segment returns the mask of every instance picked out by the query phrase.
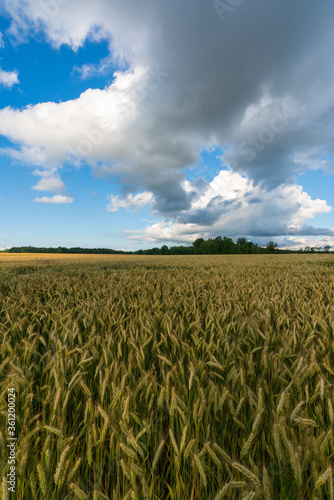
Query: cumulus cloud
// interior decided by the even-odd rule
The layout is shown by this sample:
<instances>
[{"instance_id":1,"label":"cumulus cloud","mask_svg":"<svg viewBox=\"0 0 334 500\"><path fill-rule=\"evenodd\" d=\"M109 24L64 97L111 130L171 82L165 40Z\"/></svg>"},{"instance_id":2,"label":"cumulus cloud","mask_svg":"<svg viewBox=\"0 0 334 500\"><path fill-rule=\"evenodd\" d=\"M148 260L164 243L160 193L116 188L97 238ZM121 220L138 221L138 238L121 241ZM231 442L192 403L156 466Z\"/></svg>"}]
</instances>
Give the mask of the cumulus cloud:
<instances>
[{"instance_id":1,"label":"cumulus cloud","mask_svg":"<svg viewBox=\"0 0 334 500\"><path fill-rule=\"evenodd\" d=\"M0 154L5 155L10 157L14 160L20 163L37 166L50 166L47 153L41 147L37 146L28 147L26 146L21 146L20 150L13 148L0 148ZM59 168L62 165L58 165Z\"/></svg>"},{"instance_id":2,"label":"cumulus cloud","mask_svg":"<svg viewBox=\"0 0 334 500\"><path fill-rule=\"evenodd\" d=\"M110 64L119 66L111 84L104 89L90 89L72 101L57 103L43 103L20 110L6 108L0 111L0 132L13 142L15 151L43 152L49 162L75 161L90 164L94 175L117 180L125 186L126 196L111 199L111 210L127 206L129 193L135 198L139 192L152 193L151 208L167 220L147 230L152 240L162 237L191 238L198 233L242 231L247 234L299 231L309 217L329 209L325 201L313 200L294 183L296 175L310 168L321 168L333 172L334 74L332 59L334 3L330 0L324 0L318 5L312 0L305 0L302 5L285 0L242 2L221 19L211 2L142 0L140 10L134 0L121 3L114 0L74 0L57 3L14 0L3 0L3 5L13 20L8 34L22 40L42 31L53 46L66 44L76 51L87 40L107 40L110 48ZM202 150L217 145L223 150L222 167L229 167L230 177L226 177L225 170L198 194L195 186L186 183L186 168L196 165ZM108 59L93 67L88 65L81 68L83 78L95 71L104 72ZM224 184L220 191L215 188L221 180Z\"/></svg>"},{"instance_id":3,"label":"cumulus cloud","mask_svg":"<svg viewBox=\"0 0 334 500\"><path fill-rule=\"evenodd\" d=\"M143 192L138 194L134 196L130 194L122 198L119 196L110 195L110 203L107 207L107 210L111 212L117 212L120 208L124 208L128 210L134 209L134 210L142 208L147 205L152 203L154 201L154 197L152 193L147 192Z\"/></svg>"},{"instance_id":4,"label":"cumulus cloud","mask_svg":"<svg viewBox=\"0 0 334 500\"><path fill-rule=\"evenodd\" d=\"M231 237L248 236L259 239L276 237L282 235L315 235L324 234L334 236L333 229L321 230L305 224L307 220L321 213L330 213L332 209L324 200L317 199L313 200L308 194L304 192L302 186L294 185L281 185L269 191L262 184L256 184L237 173L225 170L220 172L203 190L193 189L196 193L192 201L190 210L180 214L173 221L163 220L145 228L145 238L152 242L165 241L192 242L199 236L211 237L219 235L226 235Z\"/></svg>"},{"instance_id":5,"label":"cumulus cloud","mask_svg":"<svg viewBox=\"0 0 334 500\"><path fill-rule=\"evenodd\" d=\"M19 84L18 73L17 71L6 71L0 68L0 86L6 87L10 89L14 86L12 85ZM0 42L1 44L1 40L0 38Z\"/></svg>"},{"instance_id":6,"label":"cumulus cloud","mask_svg":"<svg viewBox=\"0 0 334 500\"><path fill-rule=\"evenodd\" d=\"M44 177L34 186L32 188L33 190L40 191L47 191L60 192L65 191L65 186L63 182L57 177Z\"/></svg>"},{"instance_id":7,"label":"cumulus cloud","mask_svg":"<svg viewBox=\"0 0 334 500\"><path fill-rule=\"evenodd\" d=\"M290 236L292 237L281 238L279 241L279 246L282 248L295 250L304 249L307 247L312 248L322 249L326 246L330 246L332 251L334 247L334 237L326 236L322 238L318 238L300 237Z\"/></svg>"},{"instance_id":8,"label":"cumulus cloud","mask_svg":"<svg viewBox=\"0 0 334 500\"><path fill-rule=\"evenodd\" d=\"M6 155L12 158L15 162L40 167L40 169L33 171L33 174L42 178L36 185L32 187L33 190L42 191L51 191L59 193L64 193L65 189L65 186L63 182L60 178L58 172L62 167L60 163L48 161L48 156L46 152L43 148L35 146L31 147L22 146L20 151L14 148L0 148L0 155Z\"/></svg>"},{"instance_id":9,"label":"cumulus cloud","mask_svg":"<svg viewBox=\"0 0 334 500\"><path fill-rule=\"evenodd\" d=\"M56 195L52 197L49 197L45 196L40 198L35 198L33 201L37 203L41 203L60 204L69 204L73 202L74 201L72 197L64 195Z\"/></svg>"}]
</instances>

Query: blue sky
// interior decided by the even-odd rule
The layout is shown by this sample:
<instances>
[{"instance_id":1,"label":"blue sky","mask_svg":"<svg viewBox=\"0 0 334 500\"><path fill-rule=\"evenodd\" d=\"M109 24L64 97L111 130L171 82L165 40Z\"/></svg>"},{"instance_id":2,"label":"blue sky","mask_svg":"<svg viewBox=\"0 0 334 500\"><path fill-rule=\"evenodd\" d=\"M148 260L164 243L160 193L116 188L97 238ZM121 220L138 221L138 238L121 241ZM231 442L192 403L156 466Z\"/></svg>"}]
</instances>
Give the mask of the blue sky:
<instances>
[{"instance_id":1,"label":"blue sky","mask_svg":"<svg viewBox=\"0 0 334 500\"><path fill-rule=\"evenodd\" d=\"M23 2L5 0L0 10L0 249L21 245L101 247L127 249L190 243L198 237L245 236L262 245L273 239L282 246L296 248L312 245L334 245L333 145L334 91L331 59L334 37L330 18L333 8L330 2L324 1L321 11L309 0L301 7L289 7L288 19L284 17L277 1L269 5L257 0L250 7L243 3L222 13L215 2L204 5L185 1L182 10L177 2L144 1L140 13L133 14L136 4L131 1L125 7L114 1L98 0L94 4L86 0ZM322 35L314 26L315 21L322 24Z\"/></svg>"}]
</instances>

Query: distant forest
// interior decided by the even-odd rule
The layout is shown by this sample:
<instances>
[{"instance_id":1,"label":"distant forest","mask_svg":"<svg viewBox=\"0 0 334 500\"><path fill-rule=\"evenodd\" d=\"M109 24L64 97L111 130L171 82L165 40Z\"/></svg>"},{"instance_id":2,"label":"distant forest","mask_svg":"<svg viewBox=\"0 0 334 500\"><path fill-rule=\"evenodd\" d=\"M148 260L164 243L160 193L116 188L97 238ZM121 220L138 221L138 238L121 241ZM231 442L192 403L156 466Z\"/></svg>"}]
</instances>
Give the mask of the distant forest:
<instances>
[{"instance_id":1,"label":"distant forest","mask_svg":"<svg viewBox=\"0 0 334 500\"><path fill-rule=\"evenodd\" d=\"M270 241L265 247L261 247L245 238L239 238L235 243L231 238L218 236L218 237L205 240L202 238L196 239L191 246L170 246L164 245L160 248L156 247L147 250L127 251L116 250L101 248L83 248L77 247L69 248L61 247L53 248L25 246L18 247L14 247L4 251L10 253L37 253L82 254L117 254L150 255L196 255L201 254L205 255L212 254L262 254L285 253L311 253L322 252L329 253L331 246L317 247L307 247L296 251L279 249L277 243Z\"/></svg>"}]
</instances>

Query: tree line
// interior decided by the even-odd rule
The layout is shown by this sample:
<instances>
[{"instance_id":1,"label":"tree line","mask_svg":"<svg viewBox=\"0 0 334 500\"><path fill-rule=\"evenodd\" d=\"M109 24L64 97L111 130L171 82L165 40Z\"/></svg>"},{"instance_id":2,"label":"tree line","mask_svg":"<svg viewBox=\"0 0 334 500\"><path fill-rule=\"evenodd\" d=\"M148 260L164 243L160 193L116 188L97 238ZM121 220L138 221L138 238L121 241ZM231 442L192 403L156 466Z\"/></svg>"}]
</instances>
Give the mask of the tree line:
<instances>
[{"instance_id":1,"label":"tree line","mask_svg":"<svg viewBox=\"0 0 334 500\"><path fill-rule=\"evenodd\" d=\"M88 248L74 247L70 248L62 247L42 247L24 246L19 247L12 247L5 252L12 253L54 253L59 254L63 253L70 254L115 254L126 253L126 252L109 249L101 248Z\"/></svg>"},{"instance_id":2,"label":"tree line","mask_svg":"<svg viewBox=\"0 0 334 500\"><path fill-rule=\"evenodd\" d=\"M306 247L297 251L279 249L277 243L270 241L265 247L261 247L246 238L238 238L235 243L232 238L218 236L215 238L210 238L206 240L202 238L196 239L191 246L173 246L169 247L165 245L144 250L130 251L115 250L103 248L86 248L74 247L70 248L62 247L48 247L35 247L31 246L13 247L6 251L10 253L46 253L87 254L126 254L149 255L187 255L230 254L263 254L286 253L303 253L330 252L331 246L327 245L323 247Z\"/></svg>"}]
</instances>

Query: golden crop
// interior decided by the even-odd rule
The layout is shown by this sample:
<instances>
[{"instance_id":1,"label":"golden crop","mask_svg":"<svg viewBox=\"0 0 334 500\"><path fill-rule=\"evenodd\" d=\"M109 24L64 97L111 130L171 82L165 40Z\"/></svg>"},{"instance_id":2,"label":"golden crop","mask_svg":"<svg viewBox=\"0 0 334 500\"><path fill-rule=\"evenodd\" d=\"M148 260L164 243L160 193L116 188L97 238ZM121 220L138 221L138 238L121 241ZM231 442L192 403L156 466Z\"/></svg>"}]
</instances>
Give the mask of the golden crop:
<instances>
[{"instance_id":1,"label":"golden crop","mask_svg":"<svg viewBox=\"0 0 334 500\"><path fill-rule=\"evenodd\" d=\"M334 500L334 440L333 436L334 378L334 260L332 255L168 256L98 256L1 254L0 259L0 450L1 498L8 498L6 475L8 470L6 394L9 387L16 387L17 467L17 499L161 500L280 499L286 500L315 499Z\"/></svg>"}]
</instances>

